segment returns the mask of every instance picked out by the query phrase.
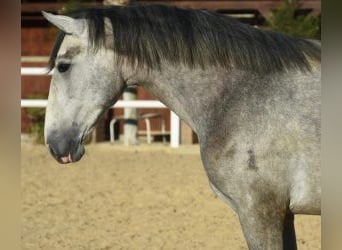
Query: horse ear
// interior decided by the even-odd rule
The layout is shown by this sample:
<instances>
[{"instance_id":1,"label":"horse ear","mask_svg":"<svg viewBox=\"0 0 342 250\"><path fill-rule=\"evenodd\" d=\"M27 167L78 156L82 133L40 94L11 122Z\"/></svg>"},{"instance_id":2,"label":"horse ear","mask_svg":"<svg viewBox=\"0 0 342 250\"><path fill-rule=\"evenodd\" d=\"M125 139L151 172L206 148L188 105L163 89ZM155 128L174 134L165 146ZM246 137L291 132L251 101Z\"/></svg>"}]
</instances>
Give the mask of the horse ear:
<instances>
[{"instance_id":1,"label":"horse ear","mask_svg":"<svg viewBox=\"0 0 342 250\"><path fill-rule=\"evenodd\" d=\"M43 11L42 10L42 15L51 23L58 27L60 29L68 34L71 34L80 35L83 33L85 26L85 21L81 19L76 19L68 16L62 15L56 15Z\"/></svg>"}]
</instances>

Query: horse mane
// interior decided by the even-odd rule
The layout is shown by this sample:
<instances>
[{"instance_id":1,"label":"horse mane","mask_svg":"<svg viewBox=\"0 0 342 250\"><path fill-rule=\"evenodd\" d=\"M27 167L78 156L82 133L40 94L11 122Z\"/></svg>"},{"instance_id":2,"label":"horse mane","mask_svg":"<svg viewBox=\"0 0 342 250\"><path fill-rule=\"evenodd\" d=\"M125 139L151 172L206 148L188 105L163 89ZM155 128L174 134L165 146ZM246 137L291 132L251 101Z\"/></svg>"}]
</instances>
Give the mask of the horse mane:
<instances>
[{"instance_id":1,"label":"horse mane","mask_svg":"<svg viewBox=\"0 0 342 250\"><path fill-rule=\"evenodd\" d=\"M119 60L126 60L132 65L158 69L164 60L174 64L182 64L192 67L199 66L203 68L210 66L220 66L226 68L234 67L261 73L267 73L276 72L288 69L311 70L310 60L321 61L320 48L307 40L292 37L276 32L261 30L239 22L232 18L220 14L207 11L185 9L160 5L135 5L131 6L108 6L78 10L67 14L75 18L85 18L88 24L89 32L89 45L96 50L105 44L105 29L104 18L110 18L113 30L113 49ZM49 60L49 69L54 68L55 60L61 44L66 34L60 30Z\"/></svg>"}]
</instances>

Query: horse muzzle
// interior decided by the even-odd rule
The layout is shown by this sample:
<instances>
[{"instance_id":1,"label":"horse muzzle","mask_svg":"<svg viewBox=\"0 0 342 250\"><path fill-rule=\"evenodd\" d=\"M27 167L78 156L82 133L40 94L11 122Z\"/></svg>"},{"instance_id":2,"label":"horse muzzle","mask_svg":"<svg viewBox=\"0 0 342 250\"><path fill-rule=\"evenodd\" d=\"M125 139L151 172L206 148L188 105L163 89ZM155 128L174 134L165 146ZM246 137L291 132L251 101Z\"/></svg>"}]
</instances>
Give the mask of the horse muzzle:
<instances>
[{"instance_id":1,"label":"horse muzzle","mask_svg":"<svg viewBox=\"0 0 342 250\"><path fill-rule=\"evenodd\" d=\"M83 145L81 144L81 140L77 137L75 132L71 130L71 132L60 134L57 132L49 133L46 138L46 143L52 156L60 163L63 164L75 162L79 161L84 154L85 150Z\"/></svg>"}]
</instances>

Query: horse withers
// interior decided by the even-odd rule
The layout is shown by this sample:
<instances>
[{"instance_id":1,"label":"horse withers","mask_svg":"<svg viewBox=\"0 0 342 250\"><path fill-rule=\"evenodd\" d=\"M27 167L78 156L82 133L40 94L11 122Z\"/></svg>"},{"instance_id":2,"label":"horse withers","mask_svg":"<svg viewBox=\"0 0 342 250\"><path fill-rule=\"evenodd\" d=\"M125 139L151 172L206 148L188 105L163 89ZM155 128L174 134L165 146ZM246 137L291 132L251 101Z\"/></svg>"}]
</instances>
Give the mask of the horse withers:
<instances>
[{"instance_id":1,"label":"horse withers","mask_svg":"<svg viewBox=\"0 0 342 250\"><path fill-rule=\"evenodd\" d=\"M66 15L55 15L43 12L44 16L61 30L58 36L50 58L49 67L54 70L51 82L45 124L46 143L55 159L61 163L68 163L80 160L84 152L83 140L93 129L101 115L115 103L125 87L138 84L152 93L186 122L198 135L202 161L212 188L216 194L229 204L237 212L249 249L296 249L294 214L320 214L320 193L320 43L253 28L220 14L203 11L151 5L147 6L107 7L79 10Z\"/></svg>"}]
</instances>

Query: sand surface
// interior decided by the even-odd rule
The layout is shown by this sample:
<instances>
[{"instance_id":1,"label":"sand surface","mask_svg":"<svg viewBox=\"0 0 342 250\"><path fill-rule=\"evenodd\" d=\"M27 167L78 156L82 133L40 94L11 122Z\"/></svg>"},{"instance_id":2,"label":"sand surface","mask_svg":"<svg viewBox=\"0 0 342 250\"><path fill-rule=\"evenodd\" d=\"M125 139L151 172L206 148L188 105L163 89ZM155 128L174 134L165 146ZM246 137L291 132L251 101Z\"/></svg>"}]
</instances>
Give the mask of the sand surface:
<instances>
[{"instance_id":1,"label":"sand surface","mask_svg":"<svg viewBox=\"0 0 342 250\"><path fill-rule=\"evenodd\" d=\"M107 144L90 145L86 147L86 154L80 162L75 164L61 165L55 162L43 146L23 144L21 157L22 167L22 249L36 250L41 249L47 250L62 249L72 250L127 249L247 249L237 217L231 209L214 195L210 188L203 168L201 164L198 147L194 146L184 146L176 150L163 145L127 147ZM320 249L321 236L320 216L296 216L296 225L298 249Z\"/></svg>"}]
</instances>

